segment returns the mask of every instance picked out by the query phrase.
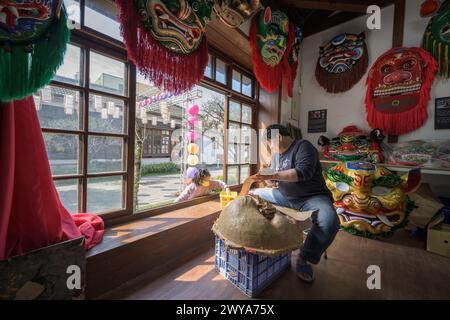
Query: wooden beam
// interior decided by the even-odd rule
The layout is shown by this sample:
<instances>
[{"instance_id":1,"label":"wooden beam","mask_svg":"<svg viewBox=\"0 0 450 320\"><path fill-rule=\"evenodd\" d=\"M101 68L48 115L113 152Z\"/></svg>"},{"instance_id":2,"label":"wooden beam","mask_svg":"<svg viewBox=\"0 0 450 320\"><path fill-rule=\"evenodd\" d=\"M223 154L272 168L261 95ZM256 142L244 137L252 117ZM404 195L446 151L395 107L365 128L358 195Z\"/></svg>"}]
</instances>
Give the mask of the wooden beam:
<instances>
[{"instance_id":1,"label":"wooden beam","mask_svg":"<svg viewBox=\"0 0 450 320\"><path fill-rule=\"evenodd\" d=\"M294 6L300 9L322 10L333 11L355 12L360 13L366 13L368 5L366 4L357 3L342 1L315 1L303 0L301 1L294 1L292 2Z\"/></svg>"},{"instance_id":2,"label":"wooden beam","mask_svg":"<svg viewBox=\"0 0 450 320\"><path fill-rule=\"evenodd\" d=\"M358 18L366 13L344 12L328 17L324 16L322 11L318 11L313 14L307 21L302 31L305 38L312 35L346 22L353 19Z\"/></svg>"},{"instance_id":3,"label":"wooden beam","mask_svg":"<svg viewBox=\"0 0 450 320\"><path fill-rule=\"evenodd\" d=\"M405 0L395 0L394 17L393 33L392 44L393 47L398 47L403 46L404 27L405 21ZM388 143L398 143L398 136L392 135L388 135Z\"/></svg>"}]
</instances>

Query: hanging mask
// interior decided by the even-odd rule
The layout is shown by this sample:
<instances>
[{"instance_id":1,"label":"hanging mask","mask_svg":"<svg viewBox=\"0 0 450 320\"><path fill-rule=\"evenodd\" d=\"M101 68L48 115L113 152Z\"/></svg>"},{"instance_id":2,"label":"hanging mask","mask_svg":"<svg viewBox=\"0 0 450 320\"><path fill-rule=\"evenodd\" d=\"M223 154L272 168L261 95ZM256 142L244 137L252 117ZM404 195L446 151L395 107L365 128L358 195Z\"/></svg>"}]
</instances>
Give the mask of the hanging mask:
<instances>
[{"instance_id":1,"label":"hanging mask","mask_svg":"<svg viewBox=\"0 0 450 320\"><path fill-rule=\"evenodd\" d=\"M358 35L354 34L348 34L344 33L335 37L323 47L320 48L320 53L316 68L316 78L321 86L328 92L333 93L338 93L348 91L360 80L367 70L368 64L368 53L365 41L365 37L364 32Z\"/></svg>"},{"instance_id":2,"label":"hanging mask","mask_svg":"<svg viewBox=\"0 0 450 320\"><path fill-rule=\"evenodd\" d=\"M221 21L229 27L233 28L237 28L258 9L259 5L259 0L253 0L249 1L245 0L216 0L214 6L214 10L217 15Z\"/></svg>"},{"instance_id":3,"label":"hanging mask","mask_svg":"<svg viewBox=\"0 0 450 320\"><path fill-rule=\"evenodd\" d=\"M205 34L205 25L210 20L212 7L212 0L137 0L131 1L117 0L116 4L119 10L122 33L129 57L137 66L141 74L160 88L177 94L190 89L202 79L208 60L208 52Z\"/></svg>"},{"instance_id":4,"label":"hanging mask","mask_svg":"<svg viewBox=\"0 0 450 320\"><path fill-rule=\"evenodd\" d=\"M422 47L432 54L437 61L438 65L437 73L444 78L450 78L450 1L445 1L440 7L436 14L430 21L428 25L423 38Z\"/></svg>"},{"instance_id":5,"label":"hanging mask","mask_svg":"<svg viewBox=\"0 0 450 320\"><path fill-rule=\"evenodd\" d=\"M252 57L253 67L255 75L262 87L270 93L275 91L281 84L283 73L283 67L286 71L286 64L288 64L289 55L295 40L295 27L289 20L285 13L278 11L273 11L268 7L263 11L261 11L253 17L250 33L250 42L252 49Z\"/></svg>"},{"instance_id":6,"label":"hanging mask","mask_svg":"<svg viewBox=\"0 0 450 320\"><path fill-rule=\"evenodd\" d=\"M420 170L414 170L402 176L396 174L380 166L365 162L345 162L324 171L324 176L327 186L333 194L335 208L339 218L342 229L350 233L367 237L387 236L406 224L408 215L412 210L412 203L407 197L407 193L414 192L420 184L421 179Z\"/></svg>"},{"instance_id":7,"label":"hanging mask","mask_svg":"<svg viewBox=\"0 0 450 320\"><path fill-rule=\"evenodd\" d=\"M428 116L426 108L430 99L430 91L436 70L436 60L426 51L419 48L403 48L399 47L390 50L377 59L369 72L366 87L366 107L368 124L373 128L379 128L389 135L401 135L412 131L422 126Z\"/></svg>"},{"instance_id":8,"label":"hanging mask","mask_svg":"<svg viewBox=\"0 0 450 320\"><path fill-rule=\"evenodd\" d=\"M38 0L10 1L0 0L0 100L5 101L23 98L32 94L49 83L62 63L67 43L70 37L70 32L67 26L67 16L61 0Z\"/></svg>"},{"instance_id":9,"label":"hanging mask","mask_svg":"<svg viewBox=\"0 0 450 320\"><path fill-rule=\"evenodd\" d=\"M303 35L299 27L295 27L295 34L296 34L294 43L290 51L288 59L286 68L283 72L283 76L284 82L286 86L288 95L289 97L293 97L293 90L294 84L297 74L297 70L299 63L299 57L301 44L303 40Z\"/></svg>"}]
</instances>

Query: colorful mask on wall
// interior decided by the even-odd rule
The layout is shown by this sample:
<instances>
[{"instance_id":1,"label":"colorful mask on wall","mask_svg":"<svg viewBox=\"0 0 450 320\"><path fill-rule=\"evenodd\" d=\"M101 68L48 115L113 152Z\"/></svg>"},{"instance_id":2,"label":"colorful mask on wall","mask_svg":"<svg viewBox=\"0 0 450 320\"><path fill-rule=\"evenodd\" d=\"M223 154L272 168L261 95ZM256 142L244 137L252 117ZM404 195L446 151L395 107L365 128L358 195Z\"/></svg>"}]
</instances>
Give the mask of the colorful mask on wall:
<instances>
[{"instance_id":1,"label":"colorful mask on wall","mask_svg":"<svg viewBox=\"0 0 450 320\"><path fill-rule=\"evenodd\" d=\"M263 11L261 11L254 16L250 32L250 42L252 49L252 59L254 72L256 77L263 88L270 93L278 89L282 80L283 72L287 72L289 55L295 40L295 27L289 20L285 13L278 11L272 11L269 6Z\"/></svg>"},{"instance_id":2,"label":"colorful mask on wall","mask_svg":"<svg viewBox=\"0 0 450 320\"><path fill-rule=\"evenodd\" d=\"M353 161L357 160L362 161L367 161L373 163L384 162L384 157L380 145L384 138L382 131L378 129L373 130L369 135L355 126L348 126L336 137L330 141L327 137L321 136L319 139L318 144L323 147L324 154L328 159L333 160L346 162L347 161Z\"/></svg>"},{"instance_id":3,"label":"colorful mask on wall","mask_svg":"<svg viewBox=\"0 0 450 320\"><path fill-rule=\"evenodd\" d=\"M352 88L362 77L366 71L368 66L368 51L366 45L364 32L358 35L354 34L348 34L344 33L335 37L323 47L320 48L320 53L316 68L316 78L321 86L328 92L333 93L345 92Z\"/></svg>"},{"instance_id":4,"label":"colorful mask on wall","mask_svg":"<svg viewBox=\"0 0 450 320\"><path fill-rule=\"evenodd\" d=\"M327 186L333 194L334 203L342 228L350 233L368 237L389 235L395 230L405 225L407 221L407 217L412 208L412 204L407 197L407 193L414 192L420 184L421 177L419 169L402 176L397 175L382 167L366 162L348 162L339 164L325 171L324 176Z\"/></svg>"},{"instance_id":5,"label":"colorful mask on wall","mask_svg":"<svg viewBox=\"0 0 450 320\"><path fill-rule=\"evenodd\" d=\"M0 100L7 101L23 98L32 94L49 83L63 61L67 43L69 40L70 34L67 24L67 16L61 0L46 0L10 1L0 0Z\"/></svg>"},{"instance_id":6,"label":"colorful mask on wall","mask_svg":"<svg viewBox=\"0 0 450 320\"><path fill-rule=\"evenodd\" d=\"M249 1L245 0L217 0L214 4L214 10L220 20L224 23L229 27L233 28L237 28L258 9L260 4L259 0L253 0Z\"/></svg>"},{"instance_id":7,"label":"colorful mask on wall","mask_svg":"<svg viewBox=\"0 0 450 320\"><path fill-rule=\"evenodd\" d=\"M116 3L120 13L121 29L129 57L137 66L141 74L159 87L177 94L190 89L202 79L208 60L208 51L204 29L206 24L210 20L213 1L209 0L136 0L132 1L118 0Z\"/></svg>"},{"instance_id":8,"label":"colorful mask on wall","mask_svg":"<svg viewBox=\"0 0 450 320\"><path fill-rule=\"evenodd\" d=\"M428 52L420 48L405 48L399 47L390 50L377 59L369 73L366 85L366 107L368 124L373 128L379 128L389 135L401 135L412 131L422 126L428 116L427 111L427 106L430 99L430 92L436 69L436 61Z\"/></svg>"},{"instance_id":9,"label":"colorful mask on wall","mask_svg":"<svg viewBox=\"0 0 450 320\"><path fill-rule=\"evenodd\" d=\"M437 73L444 78L450 78L450 0L448 0L442 4L434 17L430 21L428 25L423 38L422 47L432 54L437 61L438 65Z\"/></svg>"}]
</instances>

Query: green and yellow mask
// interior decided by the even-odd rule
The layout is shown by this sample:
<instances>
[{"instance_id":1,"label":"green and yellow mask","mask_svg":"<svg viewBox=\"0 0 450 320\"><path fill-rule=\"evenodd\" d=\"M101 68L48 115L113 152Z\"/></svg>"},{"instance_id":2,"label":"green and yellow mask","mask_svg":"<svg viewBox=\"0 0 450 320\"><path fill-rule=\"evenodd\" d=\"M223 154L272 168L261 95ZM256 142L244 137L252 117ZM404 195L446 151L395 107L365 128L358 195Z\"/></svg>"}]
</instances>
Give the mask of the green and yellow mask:
<instances>
[{"instance_id":1,"label":"green and yellow mask","mask_svg":"<svg viewBox=\"0 0 450 320\"><path fill-rule=\"evenodd\" d=\"M406 175L400 176L380 166L366 162L345 162L324 171L324 176L327 186L333 194L334 203L342 228L350 233L368 237L388 235L405 224L410 210L410 203L406 194L414 191L420 183L420 171L412 171Z\"/></svg>"}]
</instances>

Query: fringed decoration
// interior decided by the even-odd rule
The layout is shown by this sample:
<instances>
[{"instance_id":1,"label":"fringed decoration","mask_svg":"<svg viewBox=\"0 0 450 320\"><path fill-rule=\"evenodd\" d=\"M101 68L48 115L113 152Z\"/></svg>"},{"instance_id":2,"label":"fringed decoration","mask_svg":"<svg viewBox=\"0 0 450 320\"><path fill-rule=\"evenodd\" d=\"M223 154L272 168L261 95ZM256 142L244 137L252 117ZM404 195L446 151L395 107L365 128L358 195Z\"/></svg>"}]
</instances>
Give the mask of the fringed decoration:
<instances>
[{"instance_id":1,"label":"fringed decoration","mask_svg":"<svg viewBox=\"0 0 450 320\"><path fill-rule=\"evenodd\" d=\"M424 34L422 42L422 47L426 50L436 59L438 66L437 70L437 74L443 78L447 79L450 78L450 48L449 44L444 43L434 37L432 30L433 19L431 19Z\"/></svg>"},{"instance_id":2,"label":"fringed decoration","mask_svg":"<svg viewBox=\"0 0 450 320\"><path fill-rule=\"evenodd\" d=\"M299 49L295 45L295 38L294 43L289 54L292 55L296 55L296 57L290 57L294 60L290 63L289 59L283 61L284 65L283 66L283 82L287 89L288 96L293 98L293 89L295 80L297 76L297 69L299 64L298 57L299 53ZM290 23L290 33L295 32L295 28L294 24ZM297 45L300 46L300 44Z\"/></svg>"},{"instance_id":3,"label":"fringed decoration","mask_svg":"<svg viewBox=\"0 0 450 320\"><path fill-rule=\"evenodd\" d=\"M320 66L320 56L317 62L315 74L316 78L319 83L327 92L332 93L340 93L345 92L351 89L363 76L366 72L368 67L368 52L366 44L364 42L364 52L360 60L349 70L345 72L339 73L331 73L326 70Z\"/></svg>"},{"instance_id":4,"label":"fringed decoration","mask_svg":"<svg viewBox=\"0 0 450 320\"><path fill-rule=\"evenodd\" d=\"M4 102L21 99L34 93L43 87L50 83L63 61L67 45L70 39L70 31L67 25L67 15L63 6L58 20L57 16L48 31L49 37L44 37L30 45L30 51L26 50L25 46L12 45L10 51L0 48L0 100Z\"/></svg>"},{"instance_id":5,"label":"fringed decoration","mask_svg":"<svg viewBox=\"0 0 450 320\"><path fill-rule=\"evenodd\" d=\"M377 110L373 102L373 91L374 87L372 74L371 70L366 82L366 95L365 100L367 116L367 120L371 128L379 128L385 133L398 136L413 131L422 126L428 117L427 106L430 99L430 92L437 68L437 64L434 58L426 51L420 48L410 48L407 50L412 50L418 53L422 59L425 66L423 73L420 95L417 106L403 112L394 113L390 112L382 112ZM387 55L391 54L400 48L394 48L389 51L377 59L374 66Z\"/></svg>"},{"instance_id":6,"label":"fringed decoration","mask_svg":"<svg viewBox=\"0 0 450 320\"><path fill-rule=\"evenodd\" d=\"M117 0L116 4L119 10L119 18L121 25L121 31L128 53L128 57L138 68L140 73L147 79L151 81L158 87L169 91L178 94L191 89L203 79L205 69L208 63L208 50L206 38L204 38L195 52L187 54L179 54L171 51L163 46L156 40L152 36L139 22L140 18L134 5L134 1L121 0Z\"/></svg>"},{"instance_id":7,"label":"fringed decoration","mask_svg":"<svg viewBox=\"0 0 450 320\"><path fill-rule=\"evenodd\" d=\"M295 40L295 26L291 23L289 23L289 31L287 39L286 51L285 52L281 62L277 66L273 67L265 63L261 58L257 43L257 27L259 16L263 11L261 10L253 17L250 32L250 44L252 51L252 61L254 73L259 83L267 92L272 93L278 89L281 83L283 76L283 72L287 72L287 70L289 55Z\"/></svg>"}]
</instances>

